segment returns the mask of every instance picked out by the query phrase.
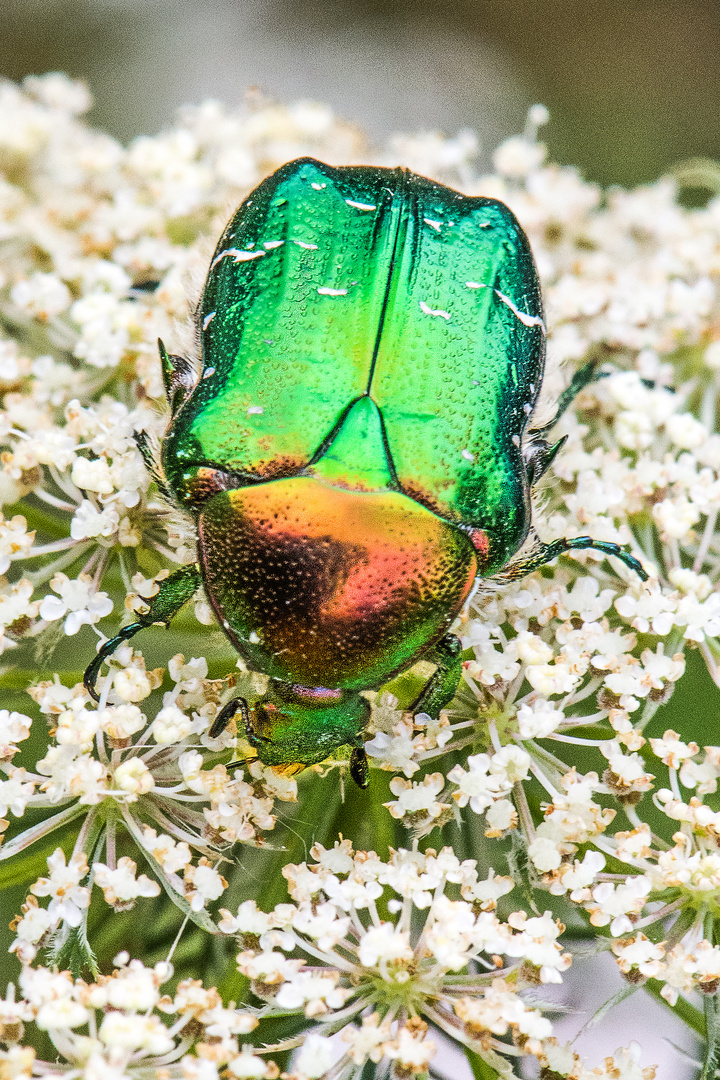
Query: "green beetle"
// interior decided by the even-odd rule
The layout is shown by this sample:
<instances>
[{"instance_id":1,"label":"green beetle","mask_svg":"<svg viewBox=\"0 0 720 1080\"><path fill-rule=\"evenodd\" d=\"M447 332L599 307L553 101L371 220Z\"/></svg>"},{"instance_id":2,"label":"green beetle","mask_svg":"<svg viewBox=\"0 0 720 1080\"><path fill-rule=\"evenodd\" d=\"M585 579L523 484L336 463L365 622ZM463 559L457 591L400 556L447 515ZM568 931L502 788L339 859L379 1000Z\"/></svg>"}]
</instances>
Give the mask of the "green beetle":
<instances>
[{"instance_id":1,"label":"green beetle","mask_svg":"<svg viewBox=\"0 0 720 1080\"><path fill-rule=\"evenodd\" d=\"M103 660L144 626L169 621L202 585L229 640L249 666L270 676L268 692L249 710L245 700L235 698L219 714L210 733L217 736L238 711L261 762L285 768L315 764L343 745L351 747L350 774L362 787L368 782L363 736L370 709L362 691L377 688L423 657L437 668L411 709L436 715L453 697L461 675L462 649L448 629L480 578L511 579L542 565L565 550L592 547L617 556L644 578L639 562L616 545L583 537L535 546L528 556L511 561L531 532L530 490L559 449L528 425L544 375L544 331L539 283L526 237L508 207L492 199L468 197L406 170L361 166L332 168L310 158L287 163L252 192L229 222L212 259L199 313L203 367L198 379L189 361L160 350L171 417L157 464L143 432L137 442L161 487L196 522L198 562L166 578L145 615L104 644L84 674L91 695ZM559 403L558 415L593 371L586 368Z\"/></svg>"}]
</instances>

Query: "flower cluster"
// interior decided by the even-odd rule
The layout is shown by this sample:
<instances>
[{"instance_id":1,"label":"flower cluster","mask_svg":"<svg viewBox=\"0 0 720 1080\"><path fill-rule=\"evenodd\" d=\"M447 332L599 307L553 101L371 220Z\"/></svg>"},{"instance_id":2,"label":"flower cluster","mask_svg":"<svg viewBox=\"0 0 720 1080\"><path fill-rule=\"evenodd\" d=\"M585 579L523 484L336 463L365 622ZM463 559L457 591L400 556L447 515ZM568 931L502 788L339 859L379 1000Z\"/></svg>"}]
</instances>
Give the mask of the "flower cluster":
<instances>
[{"instance_id":1,"label":"flower cluster","mask_svg":"<svg viewBox=\"0 0 720 1080\"><path fill-rule=\"evenodd\" d=\"M551 1036L549 1023L528 995L533 986L559 980L569 958L557 920L530 910L526 896L548 893L608 939L623 980L654 987L671 1005L699 991L707 1001L720 984L716 923L720 912L720 821L715 807L720 751L652 721L684 675L690 648L720 686L720 437L716 420L720 375L720 198L688 211L670 178L636 191L602 192L572 169L548 164L536 131L548 118L539 106L530 111L527 130L495 150L492 173L478 174L474 137L402 136L375 152L323 105L253 102L234 112L214 102L183 111L174 128L124 147L80 119L90 102L85 87L54 74L0 85L0 650L30 697L0 714L0 861L72 823L75 846L56 850L16 918L14 950L25 966L21 1001L6 1003L3 1022L11 1076L35 1068L15 1033L28 1021L48 1031L70 1069L143 1069L150 1061L181 1076L274 1076L273 1067L236 1040L253 1026L195 987L161 1020L128 1027L127 1017L166 1009L160 997L122 1011L101 987L157 986L167 975L127 963L97 987L32 966L42 948L83 932L94 895L119 910L165 890L204 933L240 935L240 967L268 1015L302 1018L305 1042L289 1067L299 1079L352 1077L369 1061L396 1077L426 1074L433 1052L432 1026L441 1029L507 1076L509 1059L532 1055L552 1077L649 1076L629 1050L592 1072ZM332 163L404 164L471 194L500 198L514 210L531 241L545 296L548 365L531 429L550 423L573 368L587 373L586 385L555 427L566 443L534 498L534 531L542 542L585 535L629 546L650 576L646 584L600 552L576 552L526 579L482 582L455 627L465 650L462 682L452 706L437 718L404 709L433 669L425 662L373 699L367 752L376 771L392 772L383 828L394 830L396 851L386 860L343 844L314 848L315 863L285 867L293 901L264 914L249 900L219 922L214 913L233 871L232 844L262 845L282 803L312 788L261 766L233 728L211 740L212 720L237 690L251 702L265 690L264 676L234 666L203 597L186 617L170 663L154 668L128 643L116 650L93 703L79 673L123 618L144 614L169 570L196 559L192 522L161 497L134 434L156 444L168 421L156 337L196 362L192 306L229 209L276 166L306 153ZM407 843L454 822L479 827L502 861L511 846L516 890L502 919L494 910L512 882L451 854ZM112 1024L137 1031L121 1049Z\"/></svg>"},{"instance_id":2,"label":"flower cluster","mask_svg":"<svg viewBox=\"0 0 720 1080\"><path fill-rule=\"evenodd\" d=\"M230 741L226 734L211 740L207 734L225 684L207 679L207 661L173 657L167 668L175 687L164 694L162 706L151 721L136 703L149 695L160 675L146 670L142 657L126 646L118 651L97 708L82 685L66 687L58 681L37 683L29 692L52 724L53 743L32 771L11 761L30 732L31 718L5 710L0 713L0 737L6 779L0 780L0 813L21 817L28 808L47 807L52 811L41 824L16 833L0 852L0 858L9 858L66 822L83 819L70 860L58 848L48 861L49 874L34 883L21 916L13 923L17 936L13 946L23 961L32 961L42 944L84 923L93 885L100 887L106 900L116 911L132 907L137 898L160 895L159 880L196 922L213 931L206 907L220 897L228 884L218 868L233 843L263 844L263 833L275 826L274 799L295 800L296 782L282 779L256 761L246 771L208 764L198 748L217 753ZM129 839L155 873L153 879L137 872L137 862L117 850ZM50 897L47 907L39 906L36 897Z\"/></svg>"},{"instance_id":3,"label":"flower cluster","mask_svg":"<svg viewBox=\"0 0 720 1080\"><path fill-rule=\"evenodd\" d=\"M3 1076L29 1080L34 1076L63 1077L69 1070L88 1079L103 1076L141 1077L162 1067L163 1075L181 1080L217 1080L223 1067L235 1078L273 1078L280 1074L276 1066L257 1057L250 1046L241 1041L259 1022L250 1011L224 1007L216 988L205 989L199 980L181 981L174 995L161 994L161 988L173 975L172 965L163 961L150 968L122 953L112 974L93 984L44 967L25 968L20 978L21 997L17 999L12 984L5 998L0 1000L0 1070ZM22 1046L26 1024L46 1032L57 1053L57 1061L39 1061L30 1045Z\"/></svg>"},{"instance_id":4,"label":"flower cluster","mask_svg":"<svg viewBox=\"0 0 720 1080\"><path fill-rule=\"evenodd\" d=\"M316 1024L310 1037L306 1036L298 1064L303 1080L322 1077L333 1066L333 1075L359 1074L365 1062L394 1062L398 1076L422 1075L437 1050L427 1035L429 1022L478 1052L490 1064L506 1068L498 1054L541 1056L552 1029L550 1021L523 999L523 989L560 981L571 960L557 941L563 929L549 914L530 918L518 911L503 922L495 913L498 899L513 889L512 879L495 875L479 878L475 860L460 861L451 850L398 850L385 862L373 852L355 852L346 839L328 850L317 844L311 852L316 862L284 867L293 904L284 903L265 914L252 900L242 903L235 916L225 910L221 930L238 935L243 950L238 954L238 969L251 980L252 990L277 1013L302 1013ZM344 1051L329 1036L343 1028Z\"/></svg>"}]
</instances>

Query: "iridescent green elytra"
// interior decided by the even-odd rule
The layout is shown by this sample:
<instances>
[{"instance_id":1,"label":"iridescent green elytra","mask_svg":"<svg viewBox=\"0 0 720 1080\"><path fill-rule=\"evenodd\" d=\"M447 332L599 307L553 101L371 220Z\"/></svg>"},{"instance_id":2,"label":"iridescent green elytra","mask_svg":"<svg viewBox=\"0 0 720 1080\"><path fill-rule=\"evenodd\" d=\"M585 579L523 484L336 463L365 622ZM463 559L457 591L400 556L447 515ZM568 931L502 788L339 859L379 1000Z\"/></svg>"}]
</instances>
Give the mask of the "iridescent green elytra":
<instances>
[{"instance_id":1,"label":"iridescent green elytra","mask_svg":"<svg viewBox=\"0 0 720 1080\"><path fill-rule=\"evenodd\" d=\"M530 490L558 449L527 428L543 375L544 333L539 285L527 239L509 209L495 200L468 197L410 172L363 166L334 168L304 158L280 168L249 196L228 224L212 260L201 304L202 371L198 380L189 362L160 350L172 415L156 471L161 486L195 517L199 563L167 578L146 615L104 645L85 675L91 693L103 659L142 627L169 619L203 584L222 627L246 662L270 676L269 690L251 712L240 698L227 704L212 727L216 735L239 710L260 760L273 766L310 765L348 743L354 779L366 783L362 734L370 711L361 691L377 688L423 656L438 668L411 708L435 714L451 700L459 681L462 657L459 641L447 631L480 576L517 577L570 548L595 547L618 556L642 575L638 562L615 546L584 537L537 546L523 561L510 563L530 531ZM138 444L150 458L142 432Z\"/></svg>"}]
</instances>

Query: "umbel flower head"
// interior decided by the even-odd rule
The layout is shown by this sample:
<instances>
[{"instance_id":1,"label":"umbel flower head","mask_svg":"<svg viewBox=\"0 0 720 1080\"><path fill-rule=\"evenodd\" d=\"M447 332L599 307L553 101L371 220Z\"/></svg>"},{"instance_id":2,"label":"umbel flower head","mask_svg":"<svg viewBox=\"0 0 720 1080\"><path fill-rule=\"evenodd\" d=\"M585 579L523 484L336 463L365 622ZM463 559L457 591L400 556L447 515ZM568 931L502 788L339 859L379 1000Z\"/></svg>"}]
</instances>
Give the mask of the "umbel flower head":
<instances>
[{"instance_id":1,"label":"umbel flower head","mask_svg":"<svg viewBox=\"0 0 720 1080\"><path fill-rule=\"evenodd\" d=\"M711 1004L720 979L717 924L720 913L718 749L700 737L694 714L665 725L661 714L693 651L720 686L720 436L716 419L720 376L720 199L686 210L671 177L639 190L603 192L572 169L549 164L537 130L548 116L536 106L524 131L495 150L492 171L479 172L472 137L402 136L376 151L323 105L255 102L235 112L213 102L183 110L174 128L124 147L80 119L91 101L84 86L56 75L0 85L0 638L9 702L0 702L0 860L17 859L40 840L52 854L15 919L14 951L25 966L40 962L44 946L84 943L94 897L119 911L166 893L206 936L240 935L240 964L263 1018L293 1015L305 1030L288 1076L344 1080L368 1062L398 1078L432 1068L433 1027L440 1028L504 1075L529 1055L552 1077L644 1076L634 1049L592 1071L552 1038L538 988L561 977L571 951L546 907L562 905L610 948L626 988L648 987L692 1017L698 1000ZM308 153L331 163L401 164L469 193L503 199L528 233L544 289L548 367L533 426L549 423L574 370L595 373L555 429L567 439L533 511L540 540L587 535L629 546L650 576L646 584L597 552L578 553L500 590L481 584L455 626L464 647L463 680L452 706L437 718L407 713L413 680L427 677L426 664L374 697L367 749L375 776L393 774L364 823L396 848L387 858L329 842L314 849L316 862L285 866L293 902L264 913L245 898L234 915L217 913L228 883L245 888L235 845L264 845L285 803L299 798L298 821L316 784L335 784L348 762L333 758L295 782L260 765L234 728L210 740L212 720L235 693L253 701L265 691L264 676L238 667L201 598L159 661L151 658L154 631L115 652L94 703L79 678L95 647L147 606L170 570L195 560L195 538L184 517L167 506L145 466L133 433L161 439L168 417L155 339L195 360L191 312L215 242L233 205L283 162ZM39 974L83 1023L56 1024L58 1054L74 1070L111 1066L102 1026L76 978ZM41 1015L28 987L42 968L26 967L21 999L7 1006L7 1060L13 1076L34 1067L12 1032ZM182 1076L224 1067L232 1077L272 1076L274 1067L239 1043L225 1059L199 1049ZM167 1051L137 1045L117 1068L164 1068ZM445 839L459 823L476 859L456 860ZM195 1021L162 1038L195 1045Z\"/></svg>"},{"instance_id":2,"label":"umbel flower head","mask_svg":"<svg viewBox=\"0 0 720 1080\"><path fill-rule=\"evenodd\" d=\"M276 1012L301 1013L316 1023L310 1038L304 1034L298 1065L302 1077L359 1076L368 1061L394 1066L396 1076L423 1075L437 1050L427 1035L428 1021L479 1053L489 1065L507 1070L497 1051L516 1055L540 1053L552 1030L550 1021L523 1001L522 989L558 981L571 960L556 940L564 928L549 915L528 918L519 911L503 922L494 914L498 899L513 889L512 878L491 875L480 881L474 860L460 861L448 847L437 851L399 850L386 863L373 852L355 852L346 840L327 850L317 845L312 851L315 863L285 866L284 872L294 904L281 904L265 914L251 901L243 902L235 917L225 910L221 930L237 934L243 947L237 959L239 970L251 980L252 990ZM328 1037L342 1028L343 1054Z\"/></svg>"},{"instance_id":3,"label":"umbel flower head","mask_svg":"<svg viewBox=\"0 0 720 1080\"><path fill-rule=\"evenodd\" d=\"M20 979L20 999L11 984L5 1000L0 999L0 1075L24 1080L39 1075L59 1078L70 1074L91 1080L101 1077L142 1077L161 1069L166 1076L186 1080L216 1080L224 1067L237 1077L278 1077L277 1068L258 1059L240 1040L257 1026L258 1020L249 1012L223 1006L216 988L205 989L199 980L180 983L174 995L161 994L161 986L173 977L172 965L163 961L150 968L122 953L116 959L117 966L110 975L93 984L43 967L25 968ZM56 1052L55 1061L40 1061L29 1046L21 1046L27 1024L46 1033Z\"/></svg>"}]
</instances>

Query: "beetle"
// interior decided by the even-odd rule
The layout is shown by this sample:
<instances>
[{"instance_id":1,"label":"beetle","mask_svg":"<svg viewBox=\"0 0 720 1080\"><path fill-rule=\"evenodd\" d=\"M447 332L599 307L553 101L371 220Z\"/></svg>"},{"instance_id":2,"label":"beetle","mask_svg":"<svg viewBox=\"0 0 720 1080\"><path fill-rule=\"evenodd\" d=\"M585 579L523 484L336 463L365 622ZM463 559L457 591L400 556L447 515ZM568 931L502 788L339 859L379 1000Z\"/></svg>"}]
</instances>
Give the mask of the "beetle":
<instances>
[{"instance_id":1,"label":"beetle","mask_svg":"<svg viewBox=\"0 0 720 1080\"><path fill-rule=\"evenodd\" d=\"M529 424L543 378L545 333L539 283L527 238L510 210L498 200L467 196L404 169L357 166L334 168L306 157L282 166L251 193L229 221L212 258L198 314L203 370L159 347L170 414L158 462L145 432L137 433L138 445L161 490L194 518L198 561L164 580L146 612L102 646L84 676L92 697L101 665L119 644L153 623L167 623L202 585L227 636L248 666L269 676L268 691L251 709L241 697L222 708L209 733L216 737L238 712L261 762L288 770L320 762L342 746L350 747L350 774L361 787L368 783L363 737L370 711L363 691L376 689L423 657L436 669L410 708L434 716L452 699L461 677L462 647L449 628L480 578L506 582L539 567L568 549L594 548L617 557L646 580L638 560L615 544L581 537L540 544L513 560L531 534L531 491L564 442L549 443L544 436L579 388L595 376L591 365L581 370L559 402L553 423L534 429Z\"/></svg>"}]
</instances>

